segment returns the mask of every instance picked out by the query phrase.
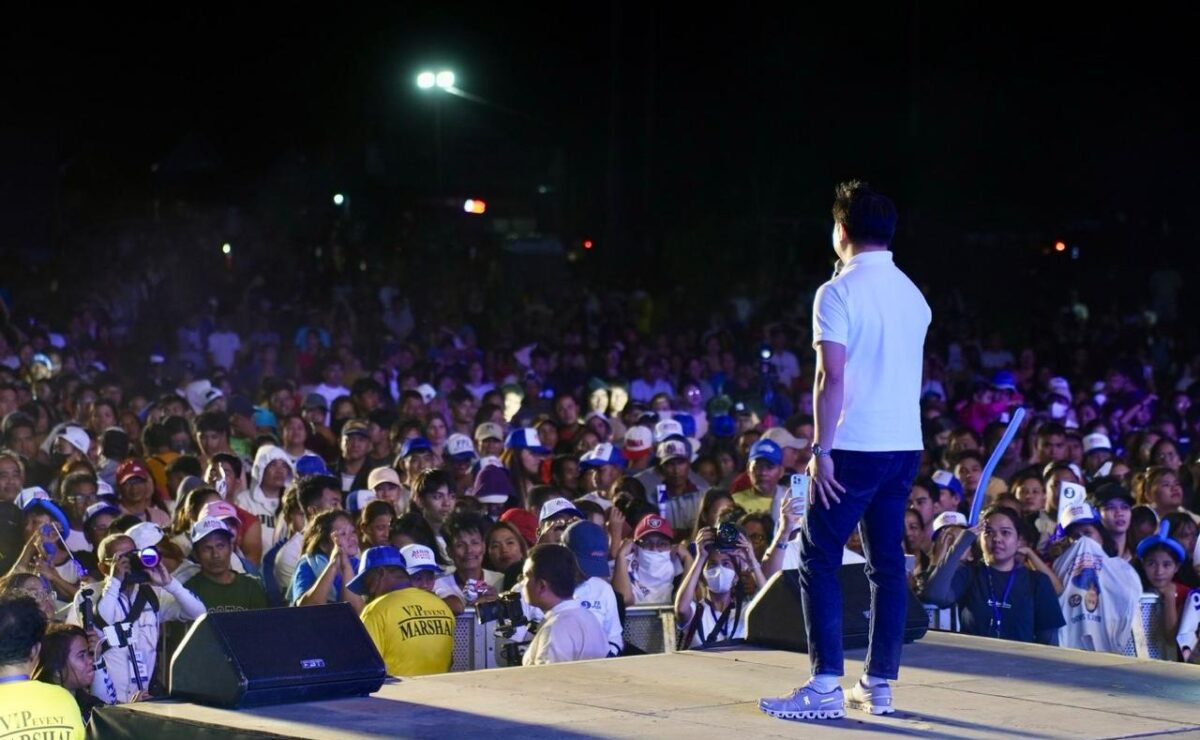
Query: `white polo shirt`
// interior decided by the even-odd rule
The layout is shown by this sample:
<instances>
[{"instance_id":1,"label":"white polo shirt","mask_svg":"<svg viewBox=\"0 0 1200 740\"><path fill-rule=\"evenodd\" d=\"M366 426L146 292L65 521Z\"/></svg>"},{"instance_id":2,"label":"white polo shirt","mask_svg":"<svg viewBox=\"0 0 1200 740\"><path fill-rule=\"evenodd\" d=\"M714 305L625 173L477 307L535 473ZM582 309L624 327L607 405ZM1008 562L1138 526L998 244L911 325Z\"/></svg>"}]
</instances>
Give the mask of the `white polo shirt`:
<instances>
[{"instance_id":1,"label":"white polo shirt","mask_svg":"<svg viewBox=\"0 0 1200 740\"><path fill-rule=\"evenodd\" d=\"M850 259L839 274L824 284L815 294L813 316L813 347L826 340L846 346L843 411L837 425L833 448L851 451L913 451L923 449L919 405L925 337L932 313L921 292L895 264L890 250L863 252Z\"/></svg>"}]
</instances>

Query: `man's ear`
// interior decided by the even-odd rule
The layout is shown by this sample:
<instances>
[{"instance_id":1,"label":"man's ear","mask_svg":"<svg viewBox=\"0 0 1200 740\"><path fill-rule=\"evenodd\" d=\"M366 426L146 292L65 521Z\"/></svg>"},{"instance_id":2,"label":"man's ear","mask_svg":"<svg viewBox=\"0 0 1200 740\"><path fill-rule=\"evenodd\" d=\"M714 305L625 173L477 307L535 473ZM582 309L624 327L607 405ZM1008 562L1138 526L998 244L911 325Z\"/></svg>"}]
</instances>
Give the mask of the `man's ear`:
<instances>
[{"instance_id":1,"label":"man's ear","mask_svg":"<svg viewBox=\"0 0 1200 740\"><path fill-rule=\"evenodd\" d=\"M40 654L41 646L40 642L33 646L30 654L29 661L32 664L36 664Z\"/></svg>"}]
</instances>

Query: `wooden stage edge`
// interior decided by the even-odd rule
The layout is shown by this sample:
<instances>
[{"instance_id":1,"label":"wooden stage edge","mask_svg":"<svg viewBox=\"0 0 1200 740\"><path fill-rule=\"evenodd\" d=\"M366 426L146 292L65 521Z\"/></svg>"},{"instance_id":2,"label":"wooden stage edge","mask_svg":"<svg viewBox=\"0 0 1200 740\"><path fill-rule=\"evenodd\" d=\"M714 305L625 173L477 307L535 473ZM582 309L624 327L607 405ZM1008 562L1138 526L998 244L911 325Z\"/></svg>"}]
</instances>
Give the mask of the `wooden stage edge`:
<instances>
[{"instance_id":1,"label":"wooden stage edge","mask_svg":"<svg viewBox=\"0 0 1200 740\"><path fill-rule=\"evenodd\" d=\"M894 684L897 714L883 718L849 710L846 720L793 723L770 718L756 709L759 696L787 693L807 676L807 655L744 646L709 652L686 652L528 668L507 668L391 681L371 697L233 711L168 701L105 708L91 731L98 737L232 737L374 738L383 737L453 738L470 736L520 738L721 738L913 736L927 738L1055 738L1200 737L1200 667L933 632L905 648L900 681ZM846 685L861 673L864 650L848 652Z\"/></svg>"}]
</instances>

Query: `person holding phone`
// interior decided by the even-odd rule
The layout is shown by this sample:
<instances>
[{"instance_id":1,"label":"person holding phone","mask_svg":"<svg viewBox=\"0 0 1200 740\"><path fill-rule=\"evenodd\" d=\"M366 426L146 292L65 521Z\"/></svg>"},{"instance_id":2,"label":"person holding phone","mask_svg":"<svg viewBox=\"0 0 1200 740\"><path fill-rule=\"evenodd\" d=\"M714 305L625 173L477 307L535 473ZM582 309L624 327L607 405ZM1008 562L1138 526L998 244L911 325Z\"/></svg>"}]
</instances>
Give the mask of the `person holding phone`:
<instances>
[{"instance_id":1,"label":"person holding phone","mask_svg":"<svg viewBox=\"0 0 1200 740\"><path fill-rule=\"evenodd\" d=\"M932 312L918 288L895 264L889 248L898 218L892 201L859 180L838 185L833 208L832 244L839 261L833 277L816 292L813 314L813 345L817 353L814 392L814 443L807 471L812 478L811 504L800 528L800 575L812 678L788 696L761 699L760 710L781 719L836 718L844 716L845 698L838 679L843 673L842 596L837 576L847 538L860 521L871 586L871 637L863 677L850 691L850 704L875 714L892 713L890 681L897 678L908 594L903 550L904 512L923 448L920 411L924 340Z\"/></svg>"}]
</instances>

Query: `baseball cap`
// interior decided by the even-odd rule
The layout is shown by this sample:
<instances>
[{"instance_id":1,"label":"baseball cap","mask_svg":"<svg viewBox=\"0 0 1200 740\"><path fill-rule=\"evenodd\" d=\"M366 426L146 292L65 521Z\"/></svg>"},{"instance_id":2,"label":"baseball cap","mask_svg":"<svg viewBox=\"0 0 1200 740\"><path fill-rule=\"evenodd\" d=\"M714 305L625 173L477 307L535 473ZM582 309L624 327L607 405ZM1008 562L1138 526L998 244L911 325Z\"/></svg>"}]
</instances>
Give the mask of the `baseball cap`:
<instances>
[{"instance_id":1,"label":"baseball cap","mask_svg":"<svg viewBox=\"0 0 1200 740\"><path fill-rule=\"evenodd\" d=\"M609 546L607 534L600 526L589 520L580 520L569 525L563 533L562 541L575 555L581 570L589 577L609 578L612 574L608 562Z\"/></svg>"},{"instance_id":2,"label":"baseball cap","mask_svg":"<svg viewBox=\"0 0 1200 740\"><path fill-rule=\"evenodd\" d=\"M328 402L325 397L318 393L310 393L305 396L302 406L303 410L328 410Z\"/></svg>"},{"instance_id":3,"label":"baseball cap","mask_svg":"<svg viewBox=\"0 0 1200 740\"><path fill-rule=\"evenodd\" d=\"M44 489L39 486L34 486L21 490L14 502L17 507L26 512L34 508L40 508L53 517L58 524L63 537L68 536L71 532L69 520L65 514Z\"/></svg>"},{"instance_id":4,"label":"baseball cap","mask_svg":"<svg viewBox=\"0 0 1200 740\"><path fill-rule=\"evenodd\" d=\"M782 451L779 445L773 441L768 439L761 438L751 445L748 456L749 460L763 459L772 464L777 466L782 464Z\"/></svg>"},{"instance_id":5,"label":"baseball cap","mask_svg":"<svg viewBox=\"0 0 1200 740\"><path fill-rule=\"evenodd\" d=\"M472 490L473 495L482 503L489 504L502 504L508 501L514 491L512 483L507 472L504 468L491 466L483 466L477 474Z\"/></svg>"},{"instance_id":6,"label":"baseball cap","mask_svg":"<svg viewBox=\"0 0 1200 740\"><path fill-rule=\"evenodd\" d=\"M369 503L377 498L376 494L373 490L367 489L361 489L350 492L346 496L346 508L349 513L358 513Z\"/></svg>"},{"instance_id":7,"label":"baseball cap","mask_svg":"<svg viewBox=\"0 0 1200 740\"><path fill-rule=\"evenodd\" d=\"M406 561L399 549L389 545L370 547L363 552L359 562L358 574L345 585L351 592L362 595L366 589L365 577L368 572L375 568L387 566L394 566L406 569L407 573Z\"/></svg>"},{"instance_id":8,"label":"baseball cap","mask_svg":"<svg viewBox=\"0 0 1200 740\"><path fill-rule=\"evenodd\" d=\"M149 522L142 522L128 529L125 534L134 541L136 549L140 550L155 546L163 540L164 536L162 529L156 524Z\"/></svg>"},{"instance_id":9,"label":"baseball cap","mask_svg":"<svg viewBox=\"0 0 1200 740\"><path fill-rule=\"evenodd\" d=\"M1073 398L1071 394L1068 381L1062 377L1052 377L1047 385L1049 392L1063 396L1069 400Z\"/></svg>"},{"instance_id":10,"label":"baseball cap","mask_svg":"<svg viewBox=\"0 0 1200 740\"><path fill-rule=\"evenodd\" d=\"M481 442L488 439L494 439L502 441L505 439L504 429L500 424L493 422L483 422L476 427L474 434L474 438L476 442Z\"/></svg>"},{"instance_id":11,"label":"baseball cap","mask_svg":"<svg viewBox=\"0 0 1200 740\"><path fill-rule=\"evenodd\" d=\"M960 498L964 497L964 490L961 483L950 471L943 470L939 470L934 472L931 478L939 489L946 489L952 491Z\"/></svg>"},{"instance_id":12,"label":"baseball cap","mask_svg":"<svg viewBox=\"0 0 1200 740\"><path fill-rule=\"evenodd\" d=\"M330 472L324 460L317 455L313 454L305 454L298 458L296 462L295 468L297 476L320 475L326 475Z\"/></svg>"},{"instance_id":13,"label":"baseball cap","mask_svg":"<svg viewBox=\"0 0 1200 740\"><path fill-rule=\"evenodd\" d=\"M1135 501L1130 491L1119 483L1113 482L1109 482L1099 487L1093 494L1093 498L1097 507L1101 509L1105 508L1111 501L1120 500L1124 502L1131 508L1135 505Z\"/></svg>"},{"instance_id":14,"label":"baseball cap","mask_svg":"<svg viewBox=\"0 0 1200 740\"><path fill-rule=\"evenodd\" d=\"M233 395L226 401L226 411L228 415L233 416L235 415L249 417L253 417L255 410L252 402L244 396L238 395Z\"/></svg>"},{"instance_id":15,"label":"baseball cap","mask_svg":"<svg viewBox=\"0 0 1200 740\"><path fill-rule=\"evenodd\" d=\"M118 467L116 473L116 481L118 485L122 485L129 480L136 478L141 478L148 481L151 480L150 473L140 461L134 458L130 458L122 462Z\"/></svg>"},{"instance_id":16,"label":"baseball cap","mask_svg":"<svg viewBox=\"0 0 1200 740\"><path fill-rule=\"evenodd\" d=\"M367 421L360 419L351 419L344 424L341 431L343 437L352 435L370 437L370 426Z\"/></svg>"},{"instance_id":17,"label":"baseball cap","mask_svg":"<svg viewBox=\"0 0 1200 740\"><path fill-rule=\"evenodd\" d=\"M1157 533L1144 538L1139 542L1136 549L1138 558L1142 558L1147 550L1155 546L1162 545L1172 551L1180 562L1186 561L1186 554L1181 543L1169 537L1170 522L1165 520L1160 523Z\"/></svg>"},{"instance_id":18,"label":"baseball cap","mask_svg":"<svg viewBox=\"0 0 1200 740\"><path fill-rule=\"evenodd\" d=\"M449 436L446 441L446 452L450 459L458 462L470 460L474 460L477 456L472 440L466 434L456 433Z\"/></svg>"},{"instance_id":19,"label":"baseball cap","mask_svg":"<svg viewBox=\"0 0 1200 740\"><path fill-rule=\"evenodd\" d=\"M537 537L537 528L538 524L537 520L533 514L527 510L522 508L515 508L507 510L501 515L499 521L510 523L517 528L528 545L535 544Z\"/></svg>"},{"instance_id":20,"label":"baseball cap","mask_svg":"<svg viewBox=\"0 0 1200 740\"><path fill-rule=\"evenodd\" d=\"M235 506L227 501L218 500L214 500L207 503L202 506L197 519L209 518L224 519L228 518L239 519L238 514Z\"/></svg>"},{"instance_id":21,"label":"baseball cap","mask_svg":"<svg viewBox=\"0 0 1200 740\"><path fill-rule=\"evenodd\" d=\"M88 434L82 427L71 425L63 428L56 438L60 439L64 439L76 449L86 455L89 452L91 439Z\"/></svg>"},{"instance_id":22,"label":"baseball cap","mask_svg":"<svg viewBox=\"0 0 1200 740\"><path fill-rule=\"evenodd\" d=\"M384 483L390 483L397 486L401 485L398 474L393 468L385 466L375 468L371 471L368 477L367 484L368 489L374 491L379 484Z\"/></svg>"},{"instance_id":23,"label":"baseball cap","mask_svg":"<svg viewBox=\"0 0 1200 740\"><path fill-rule=\"evenodd\" d=\"M233 534L227 524L220 518L208 516L210 517L200 517L192 527L190 533L190 539L193 545L198 544L202 539L215 532L222 532L232 538Z\"/></svg>"},{"instance_id":24,"label":"baseball cap","mask_svg":"<svg viewBox=\"0 0 1200 740\"><path fill-rule=\"evenodd\" d=\"M1077 502L1061 508L1059 512L1058 523L1064 531L1077 524L1100 522L1100 518L1095 508L1085 502Z\"/></svg>"},{"instance_id":25,"label":"baseball cap","mask_svg":"<svg viewBox=\"0 0 1200 740\"><path fill-rule=\"evenodd\" d=\"M278 425L277 418L273 412L266 408L258 408L254 408L253 421L256 427L265 428L276 429Z\"/></svg>"},{"instance_id":26,"label":"baseball cap","mask_svg":"<svg viewBox=\"0 0 1200 740\"><path fill-rule=\"evenodd\" d=\"M512 430L509 434L505 442L505 449L527 449L533 453L542 454L549 454L550 450L543 446L536 429L527 427Z\"/></svg>"},{"instance_id":27,"label":"baseball cap","mask_svg":"<svg viewBox=\"0 0 1200 740\"><path fill-rule=\"evenodd\" d=\"M414 437L405 440L401 447L400 454L401 459L406 458L417 452L428 451L432 451L432 446L429 440L424 437Z\"/></svg>"},{"instance_id":28,"label":"baseball cap","mask_svg":"<svg viewBox=\"0 0 1200 740\"><path fill-rule=\"evenodd\" d=\"M782 427L772 427L765 431L760 440L771 440L782 449L789 449L802 450L807 448L808 442L792 435L788 430Z\"/></svg>"},{"instance_id":29,"label":"baseball cap","mask_svg":"<svg viewBox=\"0 0 1200 740\"><path fill-rule=\"evenodd\" d=\"M597 468L607 465L615 465L623 469L626 467L626 462L620 450L610 443L602 443L587 452L581 457L579 465L582 470Z\"/></svg>"},{"instance_id":30,"label":"baseball cap","mask_svg":"<svg viewBox=\"0 0 1200 740\"><path fill-rule=\"evenodd\" d=\"M936 537L940 530L946 527L951 526L967 527L968 523L966 517L962 514L956 511L943 511L933 520L933 537Z\"/></svg>"},{"instance_id":31,"label":"baseball cap","mask_svg":"<svg viewBox=\"0 0 1200 740\"><path fill-rule=\"evenodd\" d=\"M1083 451L1085 455L1092 452L1103 451L1112 452L1112 445L1111 441L1107 435L1100 433L1094 433L1084 436L1082 441Z\"/></svg>"},{"instance_id":32,"label":"baseball cap","mask_svg":"<svg viewBox=\"0 0 1200 740\"><path fill-rule=\"evenodd\" d=\"M732 438L736 432L736 420L731 416L727 414L721 414L709 419L709 430L715 437L725 439Z\"/></svg>"},{"instance_id":33,"label":"baseball cap","mask_svg":"<svg viewBox=\"0 0 1200 740\"><path fill-rule=\"evenodd\" d=\"M1069 470L1075 475L1076 479L1082 481L1084 478L1081 468L1073 462L1060 461L1052 462L1043 467L1042 475L1043 479L1048 478L1051 474L1057 470Z\"/></svg>"},{"instance_id":34,"label":"baseball cap","mask_svg":"<svg viewBox=\"0 0 1200 740\"><path fill-rule=\"evenodd\" d=\"M634 541L639 540L651 533L659 533L670 539L674 539L674 532L671 526L667 520L656 514L648 514L640 520L634 532Z\"/></svg>"},{"instance_id":35,"label":"baseball cap","mask_svg":"<svg viewBox=\"0 0 1200 740\"><path fill-rule=\"evenodd\" d=\"M102 500L91 505L85 510L85 514L83 520L83 526L86 528L93 518L104 514L108 514L116 517L121 515L120 508L107 501Z\"/></svg>"},{"instance_id":36,"label":"baseball cap","mask_svg":"<svg viewBox=\"0 0 1200 740\"><path fill-rule=\"evenodd\" d=\"M436 389L431 385L427 383L422 383L415 389L421 396L424 402L427 403L431 402L437 395Z\"/></svg>"},{"instance_id":37,"label":"baseball cap","mask_svg":"<svg viewBox=\"0 0 1200 740\"><path fill-rule=\"evenodd\" d=\"M624 455L631 459L642 459L650 454L653 444L653 432L646 427L635 425L627 429L624 438Z\"/></svg>"},{"instance_id":38,"label":"baseball cap","mask_svg":"<svg viewBox=\"0 0 1200 740\"><path fill-rule=\"evenodd\" d=\"M1017 390L1016 379L1015 375L1011 371L1005 370L999 370L992 375L990 382L991 387L996 389L1013 391Z\"/></svg>"},{"instance_id":39,"label":"baseball cap","mask_svg":"<svg viewBox=\"0 0 1200 740\"><path fill-rule=\"evenodd\" d=\"M654 428L654 439L657 444L672 438L682 438L686 436L681 424L673 418L669 418L658 421Z\"/></svg>"},{"instance_id":40,"label":"baseball cap","mask_svg":"<svg viewBox=\"0 0 1200 740\"><path fill-rule=\"evenodd\" d=\"M554 517L564 513L573 515L582 519L583 515L575 505L567 499L561 497L557 497L548 500L541 506L539 517L539 523L544 522Z\"/></svg>"},{"instance_id":41,"label":"baseball cap","mask_svg":"<svg viewBox=\"0 0 1200 740\"><path fill-rule=\"evenodd\" d=\"M410 544L400 548L399 552L405 563L406 570L410 575L418 572L429 571L439 575L444 573L438 564L433 550L426 546L418 544Z\"/></svg>"},{"instance_id":42,"label":"baseball cap","mask_svg":"<svg viewBox=\"0 0 1200 740\"><path fill-rule=\"evenodd\" d=\"M656 457L661 464L673 459L681 458L689 461L691 456L687 444L683 441L675 439L671 439L663 442L657 446Z\"/></svg>"}]
</instances>

